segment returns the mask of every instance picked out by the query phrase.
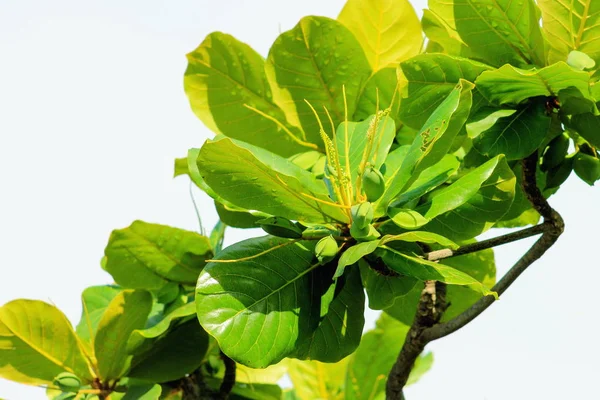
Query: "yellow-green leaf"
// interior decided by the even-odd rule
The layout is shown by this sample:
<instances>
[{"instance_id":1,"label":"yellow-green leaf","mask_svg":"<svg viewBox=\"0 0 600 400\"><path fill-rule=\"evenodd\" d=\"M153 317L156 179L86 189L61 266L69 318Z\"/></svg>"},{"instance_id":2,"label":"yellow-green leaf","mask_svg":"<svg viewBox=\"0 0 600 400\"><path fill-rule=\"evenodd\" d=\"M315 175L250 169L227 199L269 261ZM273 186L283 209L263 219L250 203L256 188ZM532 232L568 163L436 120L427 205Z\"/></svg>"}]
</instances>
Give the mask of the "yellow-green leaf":
<instances>
[{"instance_id":1,"label":"yellow-green leaf","mask_svg":"<svg viewBox=\"0 0 600 400\"><path fill-rule=\"evenodd\" d=\"M374 72L389 66L395 67L398 63L419 53L423 42L419 20L412 6L408 0L348 0L338 17L339 21L351 31L360 43Z\"/></svg>"}]
</instances>

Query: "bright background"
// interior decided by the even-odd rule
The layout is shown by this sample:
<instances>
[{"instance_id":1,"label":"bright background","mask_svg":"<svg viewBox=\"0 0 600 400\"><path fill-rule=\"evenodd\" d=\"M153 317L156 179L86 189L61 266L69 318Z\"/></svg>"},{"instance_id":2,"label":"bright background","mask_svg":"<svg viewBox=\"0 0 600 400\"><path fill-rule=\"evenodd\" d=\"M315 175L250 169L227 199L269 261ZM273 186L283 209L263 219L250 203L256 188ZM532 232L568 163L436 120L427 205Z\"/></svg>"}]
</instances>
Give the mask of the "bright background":
<instances>
[{"instance_id":1,"label":"bright background","mask_svg":"<svg viewBox=\"0 0 600 400\"><path fill-rule=\"evenodd\" d=\"M189 147L199 147L211 134L191 112L182 87L186 53L194 49L208 33L217 30L233 34L265 55L279 32L292 28L302 16L312 14L336 17L344 2L340 0L169 1L165 0L94 1L70 0L0 0L0 269L0 305L19 297L47 300L61 308L75 324L82 310L78 299L83 288L112 281L98 266L111 230L128 226L135 218L195 230L199 229L191 201L187 178L172 179L173 159L184 156ZM567 229L561 240L510 289L505 296L468 327L429 346L436 356L433 368L418 384L405 391L409 400L440 398L467 400L585 399L596 393L599 375L598 310L597 283L600 279L597 232L600 191L572 177L551 202L567 220ZM0 397L12 400L44 399L44 389L23 386L0 379ZM504 246L497 252L498 272L504 272L532 241ZM205 226L209 228L216 222L216 214L207 196L197 194ZM248 233L229 230L228 244L238 240ZM419 14L425 1L412 1ZM369 313L371 325L376 314Z\"/></svg>"}]
</instances>

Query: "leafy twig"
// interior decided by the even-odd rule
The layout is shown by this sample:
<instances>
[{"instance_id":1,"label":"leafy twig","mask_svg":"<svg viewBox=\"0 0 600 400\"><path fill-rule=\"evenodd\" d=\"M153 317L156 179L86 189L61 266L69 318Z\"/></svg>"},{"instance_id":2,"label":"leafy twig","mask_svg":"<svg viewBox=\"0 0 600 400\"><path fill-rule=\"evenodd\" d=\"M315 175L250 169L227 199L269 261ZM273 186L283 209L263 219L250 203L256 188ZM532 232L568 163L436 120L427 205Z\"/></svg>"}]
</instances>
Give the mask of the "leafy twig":
<instances>
[{"instance_id":1,"label":"leafy twig","mask_svg":"<svg viewBox=\"0 0 600 400\"><path fill-rule=\"evenodd\" d=\"M426 345L430 342L450 334L466 325L489 307L496 300L490 295L483 297L471 307L450 321L440 324L436 323L432 324L420 318L418 313L407 335L405 342L396 362L389 375L386 389L387 399L405 399L402 392L415 361ZM533 229L525 230L515 233L516 237L526 231L529 235L524 237L533 236L538 228L543 234L523 256L492 289L499 295L505 292L520 275L526 269L546 252L557 240L564 230L564 223L561 217L549 204L537 186L536 177L536 170L538 162L538 156L537 152L523 160L523 174L522 187L533 208L543 217L544 222ZM419 311L425 306L431 301L427 297L422 295L419 304ZM517 240L513 236L510 241ZM504 242L498 244L509 243Z\"/></svg>"}]
</instances>

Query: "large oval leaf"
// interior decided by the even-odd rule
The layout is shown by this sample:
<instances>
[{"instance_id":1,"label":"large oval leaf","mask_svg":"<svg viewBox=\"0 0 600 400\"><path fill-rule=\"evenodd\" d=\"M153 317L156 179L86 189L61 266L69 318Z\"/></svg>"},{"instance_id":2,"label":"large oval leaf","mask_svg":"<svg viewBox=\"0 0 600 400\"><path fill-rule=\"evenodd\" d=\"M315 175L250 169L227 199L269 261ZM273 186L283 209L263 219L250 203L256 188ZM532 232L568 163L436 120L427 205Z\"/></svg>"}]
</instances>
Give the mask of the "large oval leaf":
<instances>
[{"instance_id":1,"label":"large oval leaf","mask_svg":"<svg viewBox=\"0 0 600 400\"><path fill-rule=\"evenodd\" d=\"M87 344L91 344L95 335L99 321L107 308L114 297L120 293L123 289L117 286L111 285L104 285L100 286L87 287L82 293L82 315L79 323L76 328L77 335Z\"/></svg>"},{"instance_id":2,"label":"large oval leaf","mask_svg":"<svg viewBox=\"0 0 600 400\"><path fill-rule=\"evenodd\" d=\"M418 281L413 278L405 276L398 276L389 274L386 267L386 274L375 270L372 266L375 262L362 261L359 263L362 283L367 293L369 308L373 310L381 310L392 306L397 298L404 296L414 288Z\"/></svg>"},{"instance_id":3,"label":"large oval leaf","mask_svg":"<svg viewBox=\"0 0 600 400\"><path fill-rule=\"evenodd\" d=\"M510 0L429 0L429 9L440 17L449 28L457 32L462 40L470 49L473 57L495 66L499 66L507 63L519 66L523 66L528 64L545 65L544 46L539 20L538 10L533 0L514 1Z\"/></svg>"},{"instance_id":4,"label":"large oval leaf","mask_svg":"<svg viewBox=\"0 0 600 400\"><path fill-rule=\"evenodd\" d=\"M396 70L395 68L385 68L378 71L369 78L361 92L357 104L352 120L361 121L366 119L378 111L384 110L390 107L389 115L395 122L399 122L398 116L400 108L399 94L396 93L398 84Z\"/></svg>"},{"instance_id":5,"label":"large oval leaf","mask_svg":"<svg viewBox=\"0 0 600 400\"><path fill-rule=\"evenodd\" d=\"M600 66L600 3L595 0L579 0L575 2L567 2L552 0L536 0L541 10L543 21L543 30L548 39L549 53L548 58L550 63L566 60L569 53L574 50L584 52L596 61L596 66Z\"/></svg>"},{"instance_id":6,"label":"large oval leaf","mask_svg":"<svg viewBox=\"0 0 600 400\"><path fill-rule=\"evenodd\" d=\"M223 198L238 206L294 220L319 223L331 220L347 221L349 217L338 208L315 200L309 196L331 202L324 182L318 180L309 172L299 167L290 161L260 148L227 138L214 141L207 141L203 146L196 161L198 167L206 183Z\"/></svg>"},{"instance_id":7,"label":"large oval leaf","mask_svg":"<svg viewBox=\"0 0 600 400\"><path fill-rule=\"evenodd\" d=\"M87 383L91 382L93 378L88 360L82 345L65 315L59 310L53 306L41 301L20 299L12 301L0 307L0 377L22 383L34 385L50 384L55 376L64 371L74 373Z\"/></svg>"},{"instance_id":8,"label":"large oval leaf","mask_svg":"<svg viewBox=\"0 0 600 400\"><path fill-rule=\"evenodd\" d=\"M105 250L106 262L104 269L112 275L116 282L125 287L149 289L158 289L170 281L180 283L192 284L196 281L200 271L205 266L205 260L212 256L212 252L208 238L195 233L167 226L147 223L142 221L135 221L127 228L113 231Z\"/></svg>"},{"instance_id":9,"label":"large oval leaf","mask_svg":"<svg viewBox=\"0 0 600 400\"><path fill-rule=\"evenodd\" d=\"M423 42L419 20L412 6L408 0L348 0L337 19L350 30L361 44L374 72L389 66L395 67L398 63L419 53Z\"/></svg>"},{"instance_id":10,"label":"large oval leaf","mask_svg":"<svg viewBox=\"0 0 600 400\"><path fill-rule=\"evenodd\" d=\"M184 80L184 87L193 111L214 132L248 142L285 156L304 151L308 148L298 143L303 137L301 130L288 123L284 112L274 101L264 70L264 59L250 47L231 36L220 32L214 32L207 36L199 47L187 55L188 63ZM278 121L285 129L281 129L275 122L246 107L250 106Z\"/></svg>"},{"instance_id":11,"label":"large oval leaf","mask_svg":"<svg viewBox=\"0 0 600 400\"><path fill-rule=\"evenodd\" d=\"M94 342L94 351L96 358L99 377L104 380L121 378L129 368L132 356L126 352L128 339L134 330L143 328L152 307L152 297L150 293L144 290L124 290L114 297L107 308L98 324L96 336Z\"/></svg>"},{"instance_id":12,"label":"large oval leaf","mask_svg":"<svg viewBox=\"0 0 600 400\"><path fill-rule=\"evenodd\" d=\"M239 242L223 250L216 259L223 260L243 259L237 262L210 262L199 277L196 292L197 315L204 329L219 342L221 349L230 357L240 363L255 368L263 368L279 361L296 350L298 344L311 337L317 327L322 315L326 315L327 309L322 310L322 298L329 288L333 271L323 272L313 254L314 242L304 241L297 242L269 236ZM275 249L260 255L270 249Z\"/></svg>"},{"instance_id":13,"label":"large oval leaf","mask_svg":"<svg viewBox=\"0 0 600 400\"><path fill-rule=\"evenodd\" d=\"M305 100L309 101L317 112L321 120L329 126L329 119L323 108L329 110L335 127L344 120L344 101L342 88L345 87L347 101L348 117L352 116L362 87L371 74L371 69L360 45L352 33L340 23L328 18L311 16L303 18L292 30L283 33L276 40L270 50L266 66L267 73L274 87L274 95L282 105L295 105L297 116L309 142L318 143L323 147L319 132L318 122Z\"/></svg>"}]
</instances>

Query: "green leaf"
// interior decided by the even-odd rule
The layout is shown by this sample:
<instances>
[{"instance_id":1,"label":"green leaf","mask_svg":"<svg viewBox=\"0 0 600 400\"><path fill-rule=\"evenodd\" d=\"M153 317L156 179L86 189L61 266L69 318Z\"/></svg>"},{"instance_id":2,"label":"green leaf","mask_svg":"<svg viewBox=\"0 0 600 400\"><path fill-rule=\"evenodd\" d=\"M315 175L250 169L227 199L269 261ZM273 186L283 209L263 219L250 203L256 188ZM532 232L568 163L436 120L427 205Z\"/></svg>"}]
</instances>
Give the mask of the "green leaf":
<instances>
[{"instance_id":1,"label":"green leaf","mask_svg":"<svg viewBox=\"0 0 600 400\"><path fill-rule=\"evenodd\" d=\"M279 102L294 108L288 114L288 119L294 123L289 114L296 114L309 142L314 143L321 143L318 122L305 100L312 105L325 125L329 126L327 115L323 108L329 110L335 127L344 120L344 99L341 87L345 86L347 102L348 117L353 116L361 89L371 74L371 69L360 45L352 33L340 23L329 18L310 16L302 19L292 30L282 33L276 40L270 49L266 64L266 71L272 84L274 84L273 95Z\"/></svg>"},{"instance_id":2,"label":"green leaf","mask_svg":"<svg viewBox=\"0 0 600 400\"><path fill-rule=\"evenodd\" d=\"M406 242L412 242L410 243L418 242L430 244L436 244L453 249L457 249L459 246L455 243L447 238L442 236L435 233L423 231L415 231L411 232L408 232L396 235L387 235L380 239L380 245L385 245L391 242L395 242L399 241Z\"/></svg>"},{"instance_id":3,"label":"green leaf","mask_svg":"<svg viewBox=\"0 0 600 400\"><path fill-rule=\"evenodd\" d=\"M173 327L189 319L194 316L196 307L194 302L192 301L172 311L159 320L157 323L152 326L134 330L128 338L127 348L127 352L133 354L138 353L140 348L149 348L156 339L164 335Z\"/></svg>"},{"instance_id":4,"label":"green leaf","mask_svg":"<svg viewBox=\"0 0 600 400\"><path fill-rule=\"evenodd\" d=\"M373 310L381 310L392 306L397 298L404 296L414 288L418 281L414 278L403 276L387 275L382 272L375 270L374 266L378 261L362 261L359 263L362 282L367 294L369 308ZM385 273L388 273L387 267L383 266Z\"/></svg>"},{"instance_id":5,"label":"green leaf","mask_svg":"<svg viewBox=\"0 0 600 400\"><path fill-rule=\"evenodd\" d=\"M550 63L566 60L569 53L573 50L584 52L596 61L596 66L600 61L600 4L593 0L580 0L571 3L552 0L537 0L538 5L542 12L543 24L543 30L548 39L547 43L549 47L548 59Z\"/></svg>"},{"instance_id":6,"label":"green leaf","mask_svg":"<svg viewBox=\"0 0 600 400\"><path fill-rule=\"evenodd\" d=\"M165 336L154 342L149 350L135 356L131 362L131 369L126 376L142 380L161 383L176 380L183 377L197 369L202 363L208 347L208 336L195 318L170 330Z\"/></svg>"},{"instance_id":7,"label":"green leaf","mask_svg":"<svg viewBox=\"0 0 600 400\"><path fill-rule=\"evenodd\" d=\"M384 110L391 106L389 116L399 123L398 116L400 108L399 94L396 93L397 87L397 76L395 68L384 68L372 75L366 83L359 97L352 120L361 121L366 119L378 111L377 106L379 105L379 111ZM379 98L379 103L377 101Z\"/></svg>"},{"instance_id":8,"label":"green leaf","mask_svg":"<svg viewBox=\"0 0 600 400\"><path fill-rule=\"evenodd\" d=\"M408 189L394 200L389 207L402 207L411 202L418 199L447 181L458 170L460 163L455 155L446 154L439 162L424 170ZM389 154L386 164L386 170L384 177L386 184L390 181L389 175L393 174L397 174L405 155L399 152L403 148L399 148ZM398 162L398 157L395 156L398 152L402 156Z\"/></svg>"},{"instance_id":9,"label":"green leaf","mask_svg":"<svg viewBox=\"0 0 600 400\"><path fill-rule=\"evenodd\" d=\"M470 57L471 52L467 45L464 43L456 31L444 23L440 17L428 9L424 9L421 23L424 32L428 40L427 53L443 53L456 56Z\"/></svg>"},{"instance_id":10,"label":"green leaf","mask_svg":"<svg viewBox=\"0 0 600 400\"><path fill-rule=\"evenodd\" d=\"M92 382L91 368L89 364L82 344L78 339L66 316L59 310L53 306L41 301L19 299L7 303L0 308L0 377L25 384L34 385L52 384L53 378L62 372L72 372L86 382Z\"/></svg>"},{"instance_id":11,"label":"green leaf","mask_svg":"<svg viewBox=\"0 0 600 400\"><path fill-rule=\"evenodd\" d=\"M487 249L480 251L460 256L444 259L443 263L469 275L480 282L486 287L492 287L495 283L496 269L494 257L494 253L492 249ZM481 298L481 293L470 289L469 287L451 285L447 287L446 301L449 305L442 317L442 321L447 321L452 319L467 309Z\"/></svg>"},{"instance_id":12,"label":"green leaf","mask_svg":"<svg viewBox=\"0 0 600 400\"><path fill-rule=\"evenodd\" d=\"M400 84L405 83L400 112L400 118L402 122L416 129L420 129L430 116L436 109L456 87L461 79L474 82L482 72L493 69L489 66L466 58L441 54L422 54L401 63L398 71ZM478 95L474 93L473 103L478 103Z\"/></svg>"},{"instance_id":13,"label":"green leaf","mask_svg":"<svg viewBox=\"0 0 600 400\"><path fill-rule=\"evenodd\" d=\"M126 393L112 392L109 397L109 400L157 400L161 397L162 391L162 387L158 384L150 384L146 385L140 385L128 386Z\"/></svg>"},{"instance_id":14,"label":"green leaf","mask_svg":"<svg viewBox=\"0 0 600 400\"><path fill-rule=\"evenodd\" d=\"M389 66L395 67L398 63L419 53L423 42L419 20L412 6L408 0L348 0L337 19L348 28L359 41L374 72Z\"/></svg>"},{"instance_id":15,"label":"green leaf","mask_svg":"<svg viewBox=\"0 0 600 400\"><path fill-rule=\"evenodd\" d=\"M560 90L573 87L585 96L590 97L589 81L590 75L583 71L574 70L564 62L559 62L544 68L538 69L521 69L507 64L496 70L483 72L475 81L478 91L490 102L501 105L508 104L519 104L529 98L541 96L558 96Z\"/></svg>"},{"instance_id":16,"label":"green leaf","mask_svg":"<svg viewBox=\"0 0 600 400\"><path fill-rule=\"evenodd\" d=\"M386 247L386 251L382 252L382 257L386 265L391 269L401 274L408 276L413 277L422 281L433 280L444 282L450 285L463 285L468 286L484 295L494 294L478 281L467 274L462 272L455 268L439 263L429 261L402 253Z\"/></svg>"},{"instance_id":17,"label":"green leaf","mask_svg":"<svg viewBox=\"0 0 600 400\"><path fill-rule=\"evenodd\" d=\"M345 268L358 262L362 258L367 255L372 253L378 248L380 244L380 240L376 240L372 241L364 242L356 244L344 251L339 259L334 277L337 276L341 276Z\"/></svg>"},{"instance_id":18,"label":"green leaf","mask_svg":"<svg viewBox=\"0 0 600 400\"><path fill-rule=\"evenodd\" d=\"M504 154L508 160L515 160L522 159L530 155L541 145L545 138L551 123L551 118L546 115L544 103L541 99L520 106L515 112L510 115L498 118L492 126L481 133L473 139L473 145L476 150L489 157Z\"/></svg>"},{"instance_id":19,"label":"green leaf","mask_svg":"<svg viewBox=\"0 0 600 400\"><path fill-rule=\"evenodd\" d=\"M345 274L335 281L335 294L328 307L327 312L321 319L317 328L311 337L298 344L298 349L293 355L294 357L332 363L337 362L355 351L360 342L364 324L364 306L365 298L358 268L350 268Z\"/></svg>"},{"instance_id":20,"label":"green leaf","mask_svg":"<svg viewBox=\"0 0 600 400\"><path fill-rule=\"evenodd\" d=\"M286 359L279 363L270 366L264 369L253 369L240 364L236 365L236 383L246 383L253 384L251 383L268 384L276 384L288 371L288 366L291 361Z\"/></svg>"},{"instance_id":21,"label":"green leaf","mask_svg":"<svg viewBox=\"0 0 600 400\"><path fill-rule=\"evenodd\" d=\"M470 49L473 58L478 59L495 66L510 64L521 66L530 64L545 65L544 42L541 32L537 7L532 0L515 1L509 0L474 0L461 1L429 0L429 9L443 20L448 29L457 32L461 39Z\"/></svg>"},{"instance_id":22,"label":"green leaf","mask_svg":"<svg viewBox=\"0 0 600 400\"><path fill-rule=\"evenodd\" d=\"M357 351L350 357L346 379L345 400L366 400L377 399L385 393L386 379L403 345L409 326L403 324L383 313L376 323L376 328L365 334Z\"/></svg>"},{"instance_id":23,"label":"green leaf","mask_svg":"<svg viewBox=\"0 0 600 400\"><path fill-rule=\"evenodd\" d=\"M184 87L194 113L214 132L245 141L285 156L300 152L308 148L299 143L303 137L301 130L287 122L285 113L274 100L265 72L263 58L250 47L231 36L220 32L214 32L207 36L199 47L187 55L188 63L184 79ZM244 106L246 105L255 108L278 122L280 126L268 118Z\"/></svg>"},{"instance_id":24,"label":"green leaf","mask_svg":"<svg viewBox=\"0 0 600 400\"><path fill-rule=\"evenodd\" d=\"M390 202L399 194L410 188L424 170L440 161L446 154L450 148L454 139L464 124L468 116L472 101L471 90L474 86L466 81L462 80L437 108L427 121L409 149L400 168L390 181L384 194L377 202L375 215L379 216L385 213Z\"/></svg>"},{"instance_id":25,"label":"green leaf","mask_svg":"<svg viewBox=\"0 0 600 400\"><path fill-rule=\"evenodd\" d=\"M290 360L288 373L293 384L295 391L296 399L303 400L328 399L339 399L343 394L345 376L349 358L336 363L323 363L316 361L308 361Z\"/></svg>"},{"instance_id":26,"label":"green leaf","mask_svg":"<svg viewBox=\"0 0 600 400\"><path fill-rule=\"evenodd\" d=\"M121 378L129 368L132 356L128 354L126 350L128 338L134 330L143 328L152 306L152 297L150 293L144 290L124 290L114 297L107 308L98 324L96 336L94 342L94 352L96 357L99 376L102 380L115 379Z\"/></svg>"},{"instance_id":27,"label":"green leaf","mask_svg":"<svg viewBox=\"0 0 600 400\"><path fill-rule=\"evenodd\" d=\"M330 285L314 257L314 241L294 241L268 236L240 241L224 250L218 255L217 260L240 260L236 262L210 262L200 276L196 291L197 315L204 329L218 341L223 351L235 361L253 368L262 368L278 362L296 349L296 345L312 335L321 317L321 296L325 294Z\"/></svg>"},{"instance_id":28,"label":"green leaf","mask_svg":"<svg viewBox=\"0 0 600 400\"><path fill-rule=\"evenodd\" d=\"M384 309L384 313L392 317L402 323L409 326L413 323L416 313L421 294L424 288L423 282L418 281L409 292L402 296L396 298L392 305Z\"/></svg>"},{"instance_id":29,"label":"green leaf","mask_svg":"<svg viewBox=\"0 0 600 400\"><path fill-rule=\"evenodd\" d=\"M288 160L262 149L237 141L226 138L207 142L203 146L197 160L197 165L208 185L226 200L238 206L294 220L318 223L333 219L347 222L348 216L338 208L315 200L306 196L307 195L331 202L324 182L318 180L309 172L302 169Z\"/></svg>"},{"instance_id":30,"label":"green leaf","mask_svg":"<svg viewBox=\"0 0 600 400\"><path fill-rule=\"evenodd\" d=\"M116 282L125 287L151 289L157 289L170 282L194 284L207 259L212 256L209 239L196 233L163 225L152 224L141 221L135 221L127 228L113 231L105 251L107 259L104 269L112 275Z\"/></svg>"},{"instance_id":31,"label":"green leaf","mask_svg":"<svg viewBox=\"0 0 600 400\"><path fill-rule=\"evenodd\" d=\"M373 137L373 145L371 150L368 155L367 159L375 169L379 169L384 163L395 137L395 123L390 117L376 118L374 114L364 121L359 123L353 122L343 123L338 127L336 132L337 146L339 153L339 162L343 169L346 164L346 159L345 148L348 147L349 162L351 174L351 182L356 182L359 168L365 149L368 144L367 134L370 126L376 124L376 130Z\"/></svg>"},{"instance_id":32,"label":"green leaf","mask_svg":"<svg viewBox=\"0 0 600 400\"><path fill-rule=\"evenodd\" d=\"M600 117L594 115L590 113L585 113L572 116L569 125L586 140L591 144L598 149L600 149Z\"/></svg>"},{"instance_id":33,"label":"green leaf","mask_svg":"<svg viewBox=\"0 0 600 400\"><path fill-rule=\"evenodd\" d=\"M455 241L470 239L482 233L503 217L508 212L514 199L516 179L503 156L498 156L475 169L453 184L435 193L427 203L416 209L426 216L431 216L432 220L421 230L438 233Z\"/></svg>"},{"instance_id":34,"label":"green leaf","mask_svg":"<svg viewBox=\"0 0 600 400\"><path fill-rule=\"evenodd\" d=\"M415 383L426 373L431 369L434 360L433 353L429 352L428 353L419 355L419 357L417 358L409 376L406 386L411 385Z\"/></svg>"},{"instance_id":35,"label":"green leaf","mask_svg":"<svg viewBox=\"0 0 600 400\"><path fill-rule=\"evenodd\" d=\"M76 328L77 335L85 342L89 344L93 343L93 339L95 335L99 321L112 300L116 296L124 289L117 286L111 285L103 285L101 286L95 286L86 288L81 295L82 301L82 315L79 323Z\"/></svg>"}]
</instances>

